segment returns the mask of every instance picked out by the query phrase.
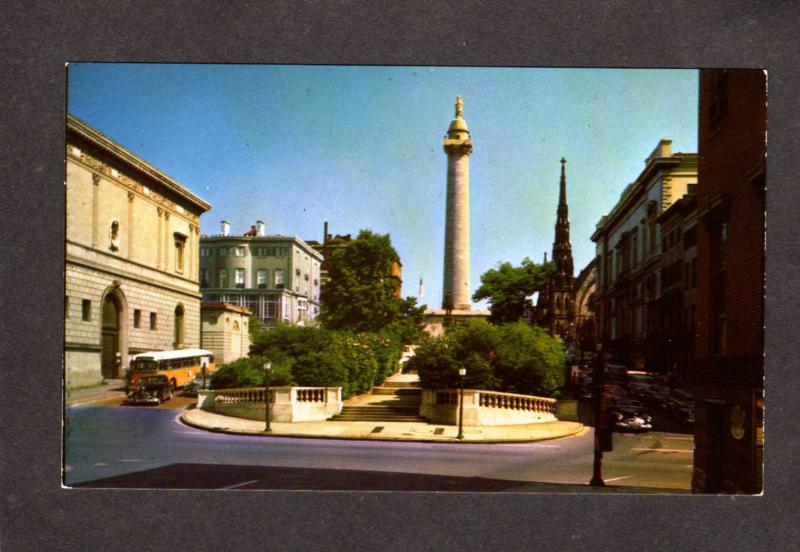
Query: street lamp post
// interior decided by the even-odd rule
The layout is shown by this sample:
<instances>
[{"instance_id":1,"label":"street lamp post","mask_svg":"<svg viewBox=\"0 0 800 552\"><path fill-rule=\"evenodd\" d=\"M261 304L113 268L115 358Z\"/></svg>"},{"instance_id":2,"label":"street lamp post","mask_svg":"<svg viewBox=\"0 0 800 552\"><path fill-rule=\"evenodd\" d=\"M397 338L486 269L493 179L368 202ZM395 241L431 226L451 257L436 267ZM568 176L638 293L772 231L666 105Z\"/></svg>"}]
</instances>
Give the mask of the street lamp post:
<instances>
[{"instance_id":1,"label":"street lamp post","mask_svg":"<svg viewBox=\"0 0 800 552\"><path fill-rule=\"evenodd\" d=\"M266 414L265 415L266 423L265 432L271 432L271 412L270 389L271 362L265 362L263 365L263 369L266 374L265 397Z\"/></svg>"},{"instance_id":2,"label":"street lamp post","mask_svg":"<svg viewBox=\"0 0 800 552\"><path fill-rule=\"evenodd\" d=\"M464 381L466 373L466 368L460 368L458 372L460 377L460 388L459 405L458 424L459 426L457 438L459 440L463 440L463 415L464 393Z\"/></svg>"},{"instance_id":3,"label":"street lamp post","mask_svg":"<svg viewBox=\"0 0 800 552\"><path fill-rule=\"evenodd\" d=\"M592 486L606 486L602 476L602 463L603 451L601 441L605 435L604 421L602 418L602 402L604 390L605 360L605 354L602 339L598 347L598 358L595 359L595 363L593 371L593 383L594 391L593 395L594 425L594 449L593 474L589 484Z\"/></svg>"}]
</instances>

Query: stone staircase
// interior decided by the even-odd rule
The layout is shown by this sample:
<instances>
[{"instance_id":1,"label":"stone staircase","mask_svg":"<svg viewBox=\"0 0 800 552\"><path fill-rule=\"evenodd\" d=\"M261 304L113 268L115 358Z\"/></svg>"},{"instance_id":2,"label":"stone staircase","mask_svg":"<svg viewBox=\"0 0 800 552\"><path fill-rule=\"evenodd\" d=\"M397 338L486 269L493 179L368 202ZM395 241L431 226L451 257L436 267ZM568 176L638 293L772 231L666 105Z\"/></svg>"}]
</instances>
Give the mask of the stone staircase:
<instances>
[{"instance_id":1,"label":"stone staircase","mask_svg":"<svg viewBox=\"0 0 800 552\"><path fill-rule=\"evenodd\" d=\"M388 377L381 386L373 388L371 394L355 397L347 401L339 415L333 417L330 421L349 421L388 422L425 422L423 418L419 417L419 410L421 398L421 390L418 386L419 382L418 378L405 374L395 374Z\"/></svg>"}]
</instances>

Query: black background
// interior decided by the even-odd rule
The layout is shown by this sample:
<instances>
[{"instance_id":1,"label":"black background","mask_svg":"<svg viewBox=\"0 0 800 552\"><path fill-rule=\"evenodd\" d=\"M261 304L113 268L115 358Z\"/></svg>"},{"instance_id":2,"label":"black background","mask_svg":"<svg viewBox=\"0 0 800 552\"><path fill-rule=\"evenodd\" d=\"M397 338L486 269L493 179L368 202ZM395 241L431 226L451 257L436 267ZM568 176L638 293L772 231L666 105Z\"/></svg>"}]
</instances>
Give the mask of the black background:
<instances>
[{"instance_id":1,"label":"black background","mask_svg":"<svg viewBox=\"0 0 800 552\"><path fill-rule=\"evenodd\" d=\"M795 500L798 485L795 323L798 292L795 200L798 169L798 2L684 2L430 2L140 2L5 2L0 10L2 116L0 282L0 436L2 477L1 550L128 550L138 540L140 549L209 550L525 550L789 550L800 546ZM64 489L60 487L62 410L65 62L96 61L264 63L653 67L752 67L769 69L766 396L765 494L759 497L466 494L409 493L148 491Z\"/></svg>"}]
</instances>

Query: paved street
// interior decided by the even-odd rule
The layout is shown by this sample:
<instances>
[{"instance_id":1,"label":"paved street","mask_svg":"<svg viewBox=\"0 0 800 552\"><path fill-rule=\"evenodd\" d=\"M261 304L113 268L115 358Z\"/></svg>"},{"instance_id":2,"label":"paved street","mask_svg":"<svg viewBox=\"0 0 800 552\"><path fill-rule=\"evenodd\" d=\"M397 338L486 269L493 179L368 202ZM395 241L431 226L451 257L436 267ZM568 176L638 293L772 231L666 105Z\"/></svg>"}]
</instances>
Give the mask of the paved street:
<instances>
[{"instance_id":1,"label":"paved street","mask_svg":"<svg viewBox=\"0 0 800 552\"><path fill-rule=\"evenodd\" d=\"M591 476L593 438L591 430L578 437L527 444L458 444L375 442L280 438L218 434L186 427L177 418L191 399L178 397L157 408L119 406L119 400L68 408L65 484L126 487L325 489L381 490L560 491L559 485L571 485L563 492L576 492L574 486L585 484ZM653 433L615 435L615 452L605 454L604 476L608 484L636 492L638 487L686 492L690 485L693 441L689 434Z\"/></svg>"}]
</instances>

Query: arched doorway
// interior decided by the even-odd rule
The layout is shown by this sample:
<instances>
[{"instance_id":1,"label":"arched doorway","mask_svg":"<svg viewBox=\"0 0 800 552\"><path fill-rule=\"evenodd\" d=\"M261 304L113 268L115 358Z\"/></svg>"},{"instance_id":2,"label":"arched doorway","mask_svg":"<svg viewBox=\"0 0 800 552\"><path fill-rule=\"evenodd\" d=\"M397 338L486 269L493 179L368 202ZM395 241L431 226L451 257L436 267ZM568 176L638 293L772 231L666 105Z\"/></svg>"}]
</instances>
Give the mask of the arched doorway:
<instances>
[{"instance_id":1,"label":"arched doorway","mask_svg":"<svg viewBox=\"0 0 800 552\"><path fill-rule=\"evenodd\" d=\"M177 349L182 347L184 340L184 307L180 304L176 306L174 314L174 348Z\"/></svg>"},{"instance_id":2,"label":"arched doorway","mask_svg":"<svg viewBox=\"0 0 800 552\"><path fill-rule=\"evenodd\" d=\"M101 329L102 333L101 352L101 371L103 379L113 379L118 377L122 359L120 338L121 334L122 306L120 301L112 292L104 298L102 306L102 322Z\"/></svg>"}]
</instances>

